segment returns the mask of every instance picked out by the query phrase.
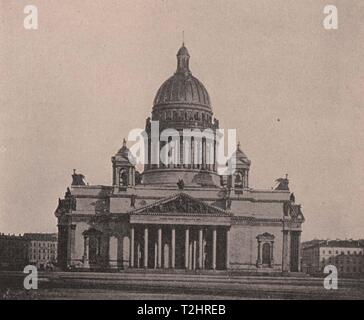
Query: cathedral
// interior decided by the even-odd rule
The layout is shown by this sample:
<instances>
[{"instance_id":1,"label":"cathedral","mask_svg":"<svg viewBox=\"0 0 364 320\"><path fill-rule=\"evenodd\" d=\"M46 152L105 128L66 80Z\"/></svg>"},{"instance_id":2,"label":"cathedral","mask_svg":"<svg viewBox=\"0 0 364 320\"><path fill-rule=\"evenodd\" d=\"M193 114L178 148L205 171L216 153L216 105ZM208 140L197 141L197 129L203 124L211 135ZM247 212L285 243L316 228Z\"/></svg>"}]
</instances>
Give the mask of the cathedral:
<instances>
[{"instance_id":1,"label":"cathedral","mask_svg":"<svg viewBox=\"0 0 364 320\"><path fill-rule=\"evenodd\" d=\"M203 138L201 146L201 161L194 161L193 148L190 161L185 161L184 151L191 147L181 139L179 161L168 163L146 161L142 172L138 171L125 140L115 155L111 157L112 171L112 185L90 185L85 183L85 177L74 170L71 185L66 192L64 198L60 199L55 214L58 221L58 263L63 270L86 270L121 271L142 269L149 273L156 269L169 270L178 269L186 272L243 271L247 272L284 273L300 271L300 239L302 224L304 220L300 205L295 203L295 196L290 192L288 177L280 178L275 189L255 189L250 186L249 179L251 162L238 144L234 153L236 170L231 174L219 175L216 164L216 145L212 144L213 161L207 161L207 142ZM209 94L204 86L191 72L189 66L190 53L183 44L177 54L177 68L174 74L161 85L155 96L151 116L146 119L145 129L147 149L146 159L152 160L151 143L152 137L151 122L159 120L159 130L171 128L178 132L188 129L211 130L215 135L219 128L219 122L213 115ZM160 148L168 142L161 142Z\"/></svg>"}]
</instances>

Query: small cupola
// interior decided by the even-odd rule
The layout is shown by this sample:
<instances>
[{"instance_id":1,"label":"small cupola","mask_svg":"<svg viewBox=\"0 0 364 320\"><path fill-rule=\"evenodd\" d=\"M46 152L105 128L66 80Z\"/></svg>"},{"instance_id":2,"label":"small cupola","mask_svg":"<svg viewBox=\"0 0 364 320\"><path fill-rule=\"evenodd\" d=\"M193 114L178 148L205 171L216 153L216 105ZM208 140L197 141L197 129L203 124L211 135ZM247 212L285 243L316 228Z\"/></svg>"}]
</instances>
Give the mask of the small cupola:
<instances>
[{"instance_id":1,"label":"small cupola","mask_svg":"<svg viewBox=\"0 0 364 320\"><path fill-rule=\"evenodd\" d=\"M190 56L188 51L184 44L185 43L183 43L177 54L177 69L176 73L190 74L189 66L189 62Z\"/></svg>"}]
</instances>

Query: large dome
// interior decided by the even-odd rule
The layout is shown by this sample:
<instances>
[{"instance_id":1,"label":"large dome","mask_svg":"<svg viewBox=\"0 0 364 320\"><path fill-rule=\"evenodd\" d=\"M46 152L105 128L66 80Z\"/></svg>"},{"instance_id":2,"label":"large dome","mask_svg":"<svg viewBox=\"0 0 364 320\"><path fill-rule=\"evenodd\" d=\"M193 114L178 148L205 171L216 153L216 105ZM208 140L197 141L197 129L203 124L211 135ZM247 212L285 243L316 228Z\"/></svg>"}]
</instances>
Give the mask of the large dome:
<instances>
[{"instance_id":1,"label":"large dome","mask_svg":"<svg viewBox=\"0 0 364 320\"><path fill-rule=\"evenodd\" d=\"M195 104L210 107L210 99L207 91L203 84L196 78L190 74L188 75L176 73L162 84L158 91L154 100L154 105L171 104Z\"/></svg>"},{"instance_id":2,"label":"large dome","mask_svg":"<svg viewBox=\"0 0 364 320\"><path fill-rule=\"evenodd\" d=\"M161 105L168 105L172 104L174 105L178 104L196 105L211 108L209 95L203 84L195 77L191 73L189 69L189 54L187 48L183 45L179 50L177 54L177 70L174 75L164 82L159 89L154 100L154 107Z\"/></svg>"}]
</instances>

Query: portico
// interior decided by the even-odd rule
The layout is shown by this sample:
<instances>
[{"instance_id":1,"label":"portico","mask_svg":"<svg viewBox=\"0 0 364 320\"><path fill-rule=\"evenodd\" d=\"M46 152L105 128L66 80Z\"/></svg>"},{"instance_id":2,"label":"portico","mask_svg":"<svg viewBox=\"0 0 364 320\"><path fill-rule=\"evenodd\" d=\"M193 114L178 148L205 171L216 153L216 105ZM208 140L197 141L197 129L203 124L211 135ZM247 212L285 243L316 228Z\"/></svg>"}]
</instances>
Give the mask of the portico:
<instances>
[{"instance_id":1,"label":"portico","mask_svg":"<svg viewBox=\"0 0 364 320\"><path fill-rule=\"evenodd\" d=\"M180 193L148 206L134 211L130 213L130 268L174 269L201 270L205 269L216 270L228 269L228 261L229 243L228 239L230 227L230 214L223 210L210 206L183 193Z\"/></svg>"},{"instance_id":2,"label":"portico","mask_svg":"<svg viewBox=\"0 0 364 320\"><path fill-rule=\"evenodd\" d=\"M154 224L141 224L136 223L131 225L130 230L130 268L167 269L205 270L228 269L228 260L225 253L229 250L229 243L227 239L229 231L229 227L223 226L211 226L207 225L201 226L168 224L161 226ZM227 250L218 250L218 246L224 246Z\"/></svg>"}]
</instances>

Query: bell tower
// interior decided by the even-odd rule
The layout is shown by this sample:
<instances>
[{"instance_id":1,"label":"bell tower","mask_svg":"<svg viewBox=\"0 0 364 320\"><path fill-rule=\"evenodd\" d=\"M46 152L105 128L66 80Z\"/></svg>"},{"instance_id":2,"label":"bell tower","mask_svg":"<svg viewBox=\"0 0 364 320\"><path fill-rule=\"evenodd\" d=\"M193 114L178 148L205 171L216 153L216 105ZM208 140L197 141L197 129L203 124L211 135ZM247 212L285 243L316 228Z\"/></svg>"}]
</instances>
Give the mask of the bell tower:
<instances>
[{"instance_id":1,"label":"bell tower","mask_svg":"<svg viewBox=\"0 0 364 320\"><path fill-rule=\"evenodd\" d=\"M251 162L245 154L240 147L240 141L237 145L237 149L230 160L230 166L235 169L233 174L230 176L230 180L229 185L237 191L242 190L249 188L249 173Z\"/></svg>"},{"instance_id":2,"label":"bell tower","mask_svg":"<svg viewBox=\"0 0 364 320\"><path fill-rule=\"evenodd\" d=\"M129 150L126 145L126 141L124 138L122 147L116 154L116 155L111 158L113 171L113 186L115 192L126 191L128 187L135 187L135 167L132 160L132 156Z\"/></svg>"}]
</instances>

